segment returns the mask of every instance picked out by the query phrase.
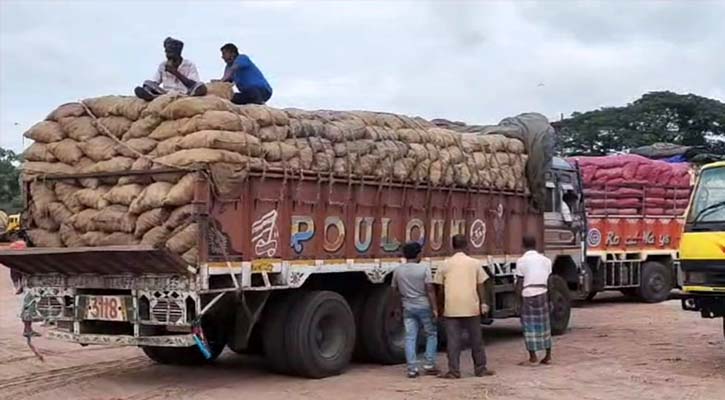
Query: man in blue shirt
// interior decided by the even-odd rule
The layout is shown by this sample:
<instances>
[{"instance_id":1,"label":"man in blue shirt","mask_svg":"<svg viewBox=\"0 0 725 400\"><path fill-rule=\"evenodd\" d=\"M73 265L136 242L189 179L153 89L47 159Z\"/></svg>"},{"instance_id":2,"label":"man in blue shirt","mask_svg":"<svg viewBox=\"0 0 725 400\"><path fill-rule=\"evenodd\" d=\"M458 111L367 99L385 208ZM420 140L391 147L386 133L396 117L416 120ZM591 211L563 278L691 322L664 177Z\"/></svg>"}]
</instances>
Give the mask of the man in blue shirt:
<instances>
[{"instance_id":1,"label":"man in blue shirt","mask_svg":"<svg viewBox=\"0 0 725 400\"><path fill-rule=\"evenodd\" d=\"M247 55L239 54L237 46L231 43L221 46L222 58L227 63L222 81L229 82L233 82L236 86L239 92L233 95L232 102L236 104L263 104L270 99L272 93L272 89L262 73Z\"/></svg>"}]
</instances>

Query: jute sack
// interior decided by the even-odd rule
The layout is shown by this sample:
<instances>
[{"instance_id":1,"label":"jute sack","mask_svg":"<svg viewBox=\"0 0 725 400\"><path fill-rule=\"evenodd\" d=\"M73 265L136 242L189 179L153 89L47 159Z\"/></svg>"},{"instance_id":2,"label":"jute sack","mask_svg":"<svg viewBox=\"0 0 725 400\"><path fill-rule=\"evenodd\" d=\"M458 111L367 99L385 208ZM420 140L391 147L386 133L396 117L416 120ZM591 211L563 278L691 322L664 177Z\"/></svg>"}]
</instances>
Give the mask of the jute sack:
<instances>
[{"instance_id":1,"label":"jute sack","mask_svg":"<svg viewBox=\"0 0 725 400\"><path fill-rule=\"evenodd\" d=\"M206 96L202 97L183 97L174 101L163 109L160 114L162 118L169 120L173 120L190 117L212 110L223 111L234 111L231 103L215 96Z\"/></svg>"},{"instance_id":2,"label":"jute sack","mask_svg":"<svg viewBox=\"0 0 725 400\"><path fill-rule=\"evenodd\" d=\"M184 135L199 131L208 130L232 131L245 132L251 134L256 133L259 129L256 122L244 116L231 111L223 111L211 110L187 120L181 127L179 133Z\"/></svg>"},{"instance_id":3,"label":"jute sack","mask_svg":"<svg viewBox=\"0 0 725 400\"><path fill-rule=\"evenodd\" d=\"M73 213L77 213L81 211L83 207L80 203L75 196L76 191L80 190L80 187L60 181L55 184L54 188L54 192L58 200L59 200ZM34 198L36 191L31 188L31 193L32 191Z\"/></svg>"},{"instance_id":4,"label":"jute sack","mask_svg":"<svg viewBox=\"0 0 725 400\"><path fill-rule=\"evenodd\" d=\"M198 262L198 248L194 247L182 255L182 259L191 265L196 265Z\"/></svg>"},{"instance_id":5,"label":"jute sack","mask_svg":"<svg viewBox=\"0 0 725 400\"><path fill-rule=\"evenodd\" d=\"M131 204L129 208L130 212L135 214L139 214L152 209L162 207L166 196L173 186L172 184L165 182L155 182L144 189L141 193Z\"/></svg>"},{"instance_id":6,"label":"jute sack","mask_svg":"<svg viewBox=\"0 0 725 400\"><path fill-rule=\"evenodd\" d=\"M162 121L148 136L149 138L161 141L171 138L175 137L180 136L182 129L190 120L190 118L183 118L179 119Z\"/></svg>"},{"instance_id":7,"label":"jute sack","mask_svg":"<svg viewBox=\"0 0 725 400\"><path fill-rule=\"evenodd\" d=\"M65 137L64 131L58 123L53 121L42 121L32 126L29 130L24 133L24 136L36 142L47 143L57 142L61 140Z\"/></svg>"},{"instance_id":8,"label":"jute sack","mask_svg":"<svg viewBox=\"0 0 725 400\"><path fill-rule=\"evenodd\" d=\"M157 115L149 115L138 120L133 122L122 138L122 140L126 141L130 139L137 138L141 138L148 137L154 129L158 127L162 122L162 118Z\"/></svg>"},{"instance_id":9,"label":"jute sack","mask_svg":"<svg viewBox=\"0 0 725 400\"><path fill-rule=\"evenodd\" d=\"M79 143L72 139L63 139L63 140L48 145L48 149L57 159L66 164L73 165L77 163L82 159L84 155L79 146Z\"/></svg>"},{"instance_id":10,"label":"jute sack","mask_svg":"<svg viewBox=\"0 0 725 400\"><path fill-rule=\"evenodd\" d=\"M228 82L214 81L216 82L210 82L205 84L207 90L207 94L219 97L230 101L234 93L233 88L235 84Z\"/></svg>"},{"instance_id":11,"label":"jute sack","mask_svg":"<svg viewBox=\"0 0 725 400\"><path fill-rule=\"evenodd\" d=\"M172 237L166 242L166 247L173 252L177 254L182 254L188 251L196 245L198 234L198 226L196 223L192 223L174 233Z\"/></svg>"},{"instance_id":12,"label":"jute sack","mask_svg":"<svg viewBox=\"0 0 725 400\"><path fill-rule=\"evenodd\" d=\"M148 231L155 227L163 226L169 216L169 211L163 208L155 208L139 215L137 219L134 234L138 238L143 237Z\"/></svg>"},{"instance_id":13,"label":"jute sack","mask_svg":"<svg viewBox=\"0 0 725 400\"><path fill-rule=\"evenodd\" d=\"M107 117L99 118L95 123L95 125L99 131L105 134L111 134L117 138L122 138L132 125L132 121L124 117L118 116L109 116Z\"/></svg>"},{"instance_id":14,"label":"jute sack","mask_svg":"<svg viewBox=\"0 0 725 400\"><path fill-rule=\"evenodd\" d=\"M40 247L62 247L63 245L60 236L57 232L49 232L45 230L41 229L33 229L27 231L28 235L35 246Z\"/></svg>"},{"instance_id":15,"label":"jute sack","mask_svg":"<svg viewBox=\"0 0 725 400\"><path fill-rule=\"evenodd\" d=\"M173 231L191 220L194 214L194 210L193 205L189 204L184 206L179 207L173 210L170 214L164 225L169 231Z\"/></svg>"},{"instance_id":16,"label":"jute sack","mask_svg":"<svg viewBox=\"0 0 725 400\"><path fill-rule=\"evenodd\" d=\"M83 142L99 134L91 117L85 116L80 117L75 117L63 118L59 120L59 124L67 136L79 142Z\"/></svg>"},{"instance_id":17,"label":"jute sack","mask_svg":"<svg viewBox=\"0 0 725 400\"><path fill-rule=\"evenodd\" d=\"M96 117L102 118L106 117L115 116L124 117L130 120L138 120L148 104L146 101L132 96L105 96L84 100L84 104L89 107Z\"/></svg>"},{"instance_id":18,"label":"jute sack","mask_svg":"<svg viewBox=\"0 0 725 400\"><path fill-rule=\"evenodd\" d=\"M107 136L97 136L78 144L78 146L85 155L93 161L98 162L111 159L117 154L115 149L117 145L117 143Z\"/></svg>"},{"instance_id":19,"label":"jute sack","mask_svg":"<svg viewBox=\"0 0 725 400\"><path fill-rule=\"evenodd\" d=\"M89 188L78 190L75 194L78 203L85 207L99 210L104 208L108 206L109 202L104 199L104 195L109 191L109 187L101 186L95 189L89 189Z\"/></svg>"},{"instance_id":20,"label":"jute sack","mask_svg":"<svg viewBox=\"0 0 725 400\"><path fill-rule=\"evenodd\" d=\"M140 195L144 188L141 184L127 184L123 185L115 186L108 191L103 197L103 198L110 203L123 205L128 207L133 201L136 198Z\"/></svg>"},{"instance_id":21,"label":"jute sack","mask_svg":"<svg viewBox=\"0 0 725 400\"><path fill-rule=\"evenodd\" d=\"M197 179L196 174L192 173L186 175L170 189L163 203L166 206L181 206L192 202L194 194L194 187L196 179Z\"/></svg>"},{"instance_id":22,"label":"jute sack","mask_svg":"<svg viewBox=\"0 0 725 400\"><path fill-rule=\"evenodd\" d=\"M29 161L49 162L53 162L57 161L55 155L50 151L49 146L41 142L35 142L28 147L23 153L23 159Z\"/></svg>"},{"instance_id":23,"label":"jute sack","mask_svg":"<svg viewBox=\"0 0 725 400\"><path fill-rule=\"evenodd\" d=\"M119 232L110 233L95 231L87 232L81 235L81 240L88 246L94 247L111 246L116 246L133 245L138 244L138 241L130 234Z\"/></svg>"},{"instance_id":24,"label":"jute sack","mask_svg":"<svg viewBox=\"0 0 725 400\"><path fill-rule=\"evenodd\" d=\"M259 139L253 136L243 132L216 130L202 130L178 139L174 144L178 149L189 149L204 148L224 150L234 152L252 157L260 157L263 151L262 145ZM159 156L171 154L172 151L162 155L159 151Z\"/></svg>"},{"instance_id":25,"label":"jute sack","mask_svg":"<svg viewBox=\"0 0 725 400\"><path fill-rule=\"evenodd\" d=\"M120 232L129 233L134 232L137 218L136 216L128 213L128 207L120 205L112 205L105 208L93 217L93 222L97 230L111 233L116 232Z\"/></svg>"},{"instance_id":26,"label":"jute sack","mask_svg":"<svg viewBox=\"0 0 725 400\"><path fill-rule=\"evenodd\" d=\"M62 163L56 162L52 163L44 162L26 162L22 164L23 178L24 180L29 181L38 175L68 175L73 174L77 171L72 166Z\"/></svg>"},{"instance_id":27,"label":"jute sack","mask_svg":"<svg viewBox=\"0 0 725 400\"><path fill-rule=\"evenodd\" d=\"M129 170L133 164L135 160L133 158L125 157L114 157L109 160L101 161L83 169L82 171L85 173L104 173L121 172Z\"/></svg>"},{"instance_id":28,"label":"jute sack","mask_svg":"<svg viewBox=\"0 0 725 400\"><path fill-rule=\"evenodd\" d=\"M77 230L81 232L87 232L95 230L95 224L92 219L98 214L98 210L92 209L86 209L74 215L73 216L70 221L71 225Z\"/></svg>"},{"instance_id":29,"label":"jute sack","mask_svg":"<svg viewBox=\"0 0 725 400\"><path fill-rule=\"evenodd\" d=\"M116 146L116 150L120 155L131 158L139 158L139 153L145 155L152 151L157 145L157 141L149 138L133 138L135 139L130 139L122 144L124 145L118 144Z\"/></svg>"},{"instance_id":30,"label":"jute sack","mask_svg":"<svg viewBox=\"0 0 725 400\"><path fill-rule=\"evenodd\" d=\"M78 233L72 225L68 224L64 224L60 226L59 233L62 243L67 247L80 247L84 246L80 233Z\"/></svg>"},{"instance_id":31,"label":"jute sack","mask_svg":"<svg viewBox=\"0 0 725 400\"><path fill-rule=\"evenodd\" d=\"M86 111L80 103L75 102L73 103L67 103L60 106L50 113L46 118L48 120L57 122L60 118L75 117L79 117L85 115Z\"/></svg>"},{"instance_id":32,"label":"jute sack","mask_svg":"<svg viewBox=\"0 0 725 400\"><path fill-rule=\"evenodd\" d=\"M151 229L142 236L141 244L154 246L155 247L159 247L163 245L167 240L171 233L166 227L162 226L158 226Z\"/></svg>"},{"instance_id":33,"label":"jute sack","mask_svg":"<svg viewBox=\"0 0 725 400\"><path fill-rule=\"evenodd\" d=\"M68 222L69 222L73 215L73 213L65 206L59 202L53 202L48 204L47 208L49 216L56 222L59 226Z\"/></svg>"},{"instance_id":34,"label":"jute sack","mask_svg":"<svg viewBox=\"0 0 725 400\"><path fill-rule=\"evenodd\" d=\"M154 161L160 164L178 167L188 167L196 165L219 163L246 164L248 161L248 157L235 153L223 150L209 149L198 148L200 149L195 149L181 150L169 155L157 158Z\"/></svg>"}]
</instances>

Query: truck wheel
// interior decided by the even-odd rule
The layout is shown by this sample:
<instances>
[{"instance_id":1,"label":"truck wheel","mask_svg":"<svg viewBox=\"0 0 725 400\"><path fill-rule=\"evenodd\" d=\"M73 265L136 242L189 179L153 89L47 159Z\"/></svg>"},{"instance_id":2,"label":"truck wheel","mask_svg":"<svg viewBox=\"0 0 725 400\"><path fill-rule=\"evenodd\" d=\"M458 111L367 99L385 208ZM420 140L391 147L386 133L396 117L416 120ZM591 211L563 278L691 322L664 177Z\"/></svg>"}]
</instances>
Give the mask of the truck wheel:
<instances>
[{"instance_id":1,"label":"truck wheel","mask_svg":"<svg viewBox=\"0 0 725 400\"><path fill-rule=\"evenodd\" d=\"M160 364L177 365L185 365L190 366L207 364L212 362L217 359L224 349L226 345L226 336L220 328L211 324L203 329L206 337L211 355L210 359L205 358L197 346L187 347L167 347L141 346L142 351L152 360Z\"/></svg>"},{"instance_id":2,"label":"truck wheel","mask_svg":"<svg viewBox=\"0 0 725 400\"><path fill-rule=\"evenodd\" d=\"M288 294L281 294L276 298L266 307L265 316L262 322L263 349L270 368L274 371L281 374L288 374L292 372L289 363L288 347L285 336L287 324L292 306L300 299L302 292Z\"/></svg>"},{"instance_id":3,"label":"truck wheel","mask_svg":"<svg viewBox=\"0 0 725 400\"><path fill-rule=\"evenodd\" d=\"M355 318L346 300L337 293L329 291L311 291L301 297L291 309L287 323L285 338L288 360L291 370L301 376L309 378L322 378L339 374L349 365L355 345Z\"/></svg>"},{"instance_id":4,"label":"truck wheel","mask_svg":"<svg viewBox=\"0 0 725 400\"><path fill-rule=\"evenodd\" d=\"M551 331L553 335L559 335L564 334L569 324L571 310L570 295L566 281L558 276L553 275L549 277L548 286Z\"/></svg>"},{"instance_id":5,"label":"truck wheel","mask_svg":"<svg viewBox=\"0 0 725 400\"><path fill-rule=\"evenodd\" d=\"M405 335L402 314L402 309L399 298L388 285L380 285L371 289L365 305L363 315L363 323L361 327L362 341L364 347L371 360L383 364L397 364L405 362Z\"/></svg>"},{"instance_id":6,"label":"truck wheel","mask_svg":"<svg viewBox=\"0 0 725 400\"><path fill-rule=\"evenodd\" d=\"M363 334L362 330L363 322L363 312L369 291L369 287L363 287L356 293L350 297L349 304L355 318L356 336L356 341L353 356L353 360L364 362L369 361L370 358L366 351L362 342Z\"/></svg>"},{"instance_id":7,"label":"truck wheel","mask_svg":"<svg viewBox=\"0 0 725 400\"><path fill-rule=\"evenodd\" d=\"M672 286L671 270L664 265L658 262L645 262L642 267L640 286L638 294L641 299L649 303L656 303L666 300L669 296Z\"/></svg>"}]
</instances>

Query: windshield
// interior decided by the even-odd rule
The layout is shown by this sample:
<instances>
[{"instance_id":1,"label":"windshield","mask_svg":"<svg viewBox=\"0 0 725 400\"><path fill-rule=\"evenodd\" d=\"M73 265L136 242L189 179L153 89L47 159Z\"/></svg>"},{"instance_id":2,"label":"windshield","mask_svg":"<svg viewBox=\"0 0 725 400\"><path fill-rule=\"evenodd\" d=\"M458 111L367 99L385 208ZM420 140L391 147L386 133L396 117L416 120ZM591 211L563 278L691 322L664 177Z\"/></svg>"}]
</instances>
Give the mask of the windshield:
<instances>
[{"instance_id":1,"label":"windshield","mask_svg":"<svg viewBox=\"0 0 725 400\"><path fill-rule=\"evenodd\" d=\"M698 222L725 222L725 167L719 167L717 168L707 169L702 172L693 200L693 204L688 217L688 222L695 222L694 219L702 212L697 221ZM702 211L711 206L712 208L704 212ZM714 206L719 203L724 203L719 206Z\"/></svg>"}]
</instances>

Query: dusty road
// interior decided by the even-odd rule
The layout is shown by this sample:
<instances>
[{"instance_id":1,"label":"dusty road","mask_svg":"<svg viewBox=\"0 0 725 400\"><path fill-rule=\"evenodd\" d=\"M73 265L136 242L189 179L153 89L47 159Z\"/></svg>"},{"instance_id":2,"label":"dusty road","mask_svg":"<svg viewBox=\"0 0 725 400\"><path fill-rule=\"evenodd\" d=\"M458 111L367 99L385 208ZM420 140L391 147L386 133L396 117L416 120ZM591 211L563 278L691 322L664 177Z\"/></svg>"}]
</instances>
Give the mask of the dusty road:
<instances>
[{"instance_id":1,"label":"dusty road","mask_svg":"<svg viewBox=\"0 0 725 400\"><path fill-rule=\"evenodd\" d=\"M135 399L228 399L232 398L282 400L307 399L321 400L372 399L400 400L405 399L618 399L689 399L725 399L725 346L719 321L703 320L693 313L681 312L677 301L651 305L633 303L619 297L610 297L574 311L571 332L555 339L555 364L544 367L522 367L515 364L524 358L517 321L498 322L485 330L489 365L497 371L497 376L490 378L466 378L459 381L443 381L435 378L405 379L401 367L358 365L342 376L316 381L305 380L274 375L265 370L263 361L225 353L216 365L202 368L184 368L153 365L135 348L80 347L39 338L35 343L47 358L44 364L34 358L19 335L21 325L15 316L19 299L13 296L7 270L2 268L0 275L0 399ZM468 356L464 352L464 368L472 368Z\"/></svg>"}]
</instances>

